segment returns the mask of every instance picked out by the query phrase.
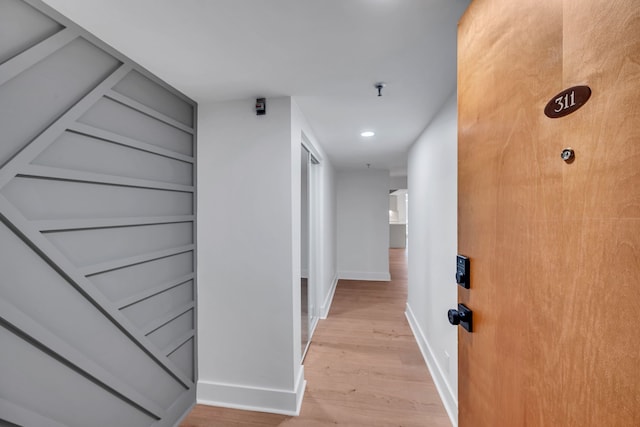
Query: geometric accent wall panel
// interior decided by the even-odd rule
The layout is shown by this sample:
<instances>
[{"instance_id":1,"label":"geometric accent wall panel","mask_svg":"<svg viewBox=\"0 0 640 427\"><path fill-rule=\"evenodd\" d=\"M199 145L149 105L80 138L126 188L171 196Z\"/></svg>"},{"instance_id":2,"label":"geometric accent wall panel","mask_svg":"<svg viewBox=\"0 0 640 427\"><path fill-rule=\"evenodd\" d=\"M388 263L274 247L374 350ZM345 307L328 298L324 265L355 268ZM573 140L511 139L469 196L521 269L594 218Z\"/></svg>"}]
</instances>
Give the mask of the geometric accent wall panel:
<instances>
[{"instance_id":1,"label":"geometric accent wall panel","mask_svg":"<svg viewBox=\"0 0 640 427\"><path fill-rule=\"evenodd\" d=\"M175 426L195 403L196 364L195 189L195 103L37 0L1 0L0 13L0 426L97 427Z\"/></svg>"}]
</instances>

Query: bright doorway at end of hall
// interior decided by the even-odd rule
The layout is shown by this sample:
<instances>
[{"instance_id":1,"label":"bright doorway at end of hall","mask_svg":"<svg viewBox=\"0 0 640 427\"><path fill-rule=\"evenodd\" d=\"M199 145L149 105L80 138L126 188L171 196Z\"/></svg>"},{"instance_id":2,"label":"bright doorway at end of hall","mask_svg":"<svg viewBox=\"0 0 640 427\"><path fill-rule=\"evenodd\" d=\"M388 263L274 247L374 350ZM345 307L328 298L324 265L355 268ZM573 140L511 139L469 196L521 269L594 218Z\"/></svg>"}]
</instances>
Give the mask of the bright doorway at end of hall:
<instances>
[{"instance_id":1,"label":"bright doorway at end of hall","mask_svg":"<svg viewBox=\"0 0 640 427\"><path fill-rule=\"evenodd\" d=\"M389 199L389 248L406 248L408 225L408 189L396 189L394 190L390 190Z\"/></svg>"}]
</instances>

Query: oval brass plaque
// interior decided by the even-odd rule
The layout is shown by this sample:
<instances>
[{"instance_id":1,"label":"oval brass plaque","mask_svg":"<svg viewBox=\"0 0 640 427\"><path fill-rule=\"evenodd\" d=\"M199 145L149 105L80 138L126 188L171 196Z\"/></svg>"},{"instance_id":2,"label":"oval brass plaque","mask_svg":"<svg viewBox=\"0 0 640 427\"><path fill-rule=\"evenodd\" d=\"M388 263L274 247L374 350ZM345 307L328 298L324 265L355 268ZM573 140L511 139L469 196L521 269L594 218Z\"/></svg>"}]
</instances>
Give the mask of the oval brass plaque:
<instances>
[{"instance_id":1,"label":"oval brass plaque","mask_svg":"<svg viewBox=\"0 0 640 427\"><path fill-rule=\"evenodd\" d=\"M574 112L584 105L589 99L591 95L591 89L587 86L574 86L561 92L552 98L547 104L544 110L545 115L551 118L559 118L565 116Z\"/></svg>"}]
</instances>

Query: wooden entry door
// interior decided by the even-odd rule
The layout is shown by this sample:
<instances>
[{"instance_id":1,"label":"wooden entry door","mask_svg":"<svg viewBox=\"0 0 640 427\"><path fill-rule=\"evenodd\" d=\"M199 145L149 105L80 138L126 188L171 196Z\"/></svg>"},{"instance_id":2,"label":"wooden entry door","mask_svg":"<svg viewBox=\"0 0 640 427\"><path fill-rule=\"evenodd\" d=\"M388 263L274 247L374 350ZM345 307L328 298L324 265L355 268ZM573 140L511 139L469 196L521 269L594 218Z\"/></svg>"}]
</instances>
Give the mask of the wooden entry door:
<instances>
[{"instance_id":1,"label":"wooden entry door","mask_svg":"<svg viewBox=\"0 0 640 427\"><path fill-rule=\"evenodd\" d=\"M460 23L458 63L459 121L459 251L471 259L471 288L459 290L459 300L474 311L474 333L459 330L459 423L460 427L575 426L640 426L640 329L636 323L640 306L640 3L636 0L490 0L474 0ZM546 103L562 90L577 85L588 85L592 91L591 99L580 109L562 118L550 119L543 114ZM576 152L573 163L565 163L559 154L569 146Z\"/></svg>"}]
</instances>

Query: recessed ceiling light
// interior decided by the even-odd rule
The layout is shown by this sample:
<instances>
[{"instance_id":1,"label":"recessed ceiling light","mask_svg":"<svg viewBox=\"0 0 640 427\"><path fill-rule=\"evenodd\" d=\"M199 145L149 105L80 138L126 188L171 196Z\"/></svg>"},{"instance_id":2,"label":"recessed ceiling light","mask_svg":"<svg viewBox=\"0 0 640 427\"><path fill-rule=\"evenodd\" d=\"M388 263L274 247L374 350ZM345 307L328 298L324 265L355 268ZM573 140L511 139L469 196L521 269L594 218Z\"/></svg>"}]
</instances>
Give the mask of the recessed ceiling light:
<instances>
[{"instance_id":1,"label":"recessed ceiling light","mask_svg":"<svg viewBox=\"0 0 640 427\"><path fill-rule=\"evenodd\" d=\"M375 135L375 132L371 131L364 131L363 133L362 131L360 135L363 137L371 137Z\"/></svg>"}]
</instances>

